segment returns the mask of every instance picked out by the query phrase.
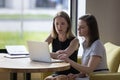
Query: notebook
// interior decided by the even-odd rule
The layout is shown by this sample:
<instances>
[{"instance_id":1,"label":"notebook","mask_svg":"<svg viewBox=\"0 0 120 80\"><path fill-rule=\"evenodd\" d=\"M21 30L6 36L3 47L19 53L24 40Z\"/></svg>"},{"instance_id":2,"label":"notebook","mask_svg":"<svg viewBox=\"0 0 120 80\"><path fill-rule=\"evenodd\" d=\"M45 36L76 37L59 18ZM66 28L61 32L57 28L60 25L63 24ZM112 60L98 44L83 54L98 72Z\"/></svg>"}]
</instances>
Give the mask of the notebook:
<instances>
[{"instance_id":1,"label":"notebook","mask_svg":"<svg viewBox=\"0 0 120 80\"><path fill-rule=\"evenodd\" d=\"M28 49L30 55L30 59L34 61L47 62L63 62L63 60L53 59L51 58L48 44L47 42L43 42L31 41L27 41Z\"/></svg>"},{"instance_id":2,"label":"notebook","mask_svg":"<svg viewBox=\"0 0 120 80\"><path fill-rule=\"evenodd\" d=\"M5 47L8 53L8 54L13 55L28 55L29 53L24 45L6 45Z\"/></svg>"}]
</instances>

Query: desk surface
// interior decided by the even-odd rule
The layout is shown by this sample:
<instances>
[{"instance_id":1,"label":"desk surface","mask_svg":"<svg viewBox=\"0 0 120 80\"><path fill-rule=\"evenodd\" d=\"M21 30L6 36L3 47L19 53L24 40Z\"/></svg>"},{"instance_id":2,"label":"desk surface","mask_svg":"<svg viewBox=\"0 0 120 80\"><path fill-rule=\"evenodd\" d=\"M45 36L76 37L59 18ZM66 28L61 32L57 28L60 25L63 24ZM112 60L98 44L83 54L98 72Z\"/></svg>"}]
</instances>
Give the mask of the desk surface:
<instances>
[{"instance_id":1,"label":"desk surface","mask_svg":"<svg viewBox=\"0 0 120 80\"><path fill-rule=\"evenodd\" d=\"M36 62L30 60L30 58L20 58L12 59L3 57L8 54L0 54L0 72L45 72L54 71L52 72L56 71L60 71L65 70L70 68L70 64L68 63L63 62L59 63L50 63Z\"/></svg>"}]
</instances>

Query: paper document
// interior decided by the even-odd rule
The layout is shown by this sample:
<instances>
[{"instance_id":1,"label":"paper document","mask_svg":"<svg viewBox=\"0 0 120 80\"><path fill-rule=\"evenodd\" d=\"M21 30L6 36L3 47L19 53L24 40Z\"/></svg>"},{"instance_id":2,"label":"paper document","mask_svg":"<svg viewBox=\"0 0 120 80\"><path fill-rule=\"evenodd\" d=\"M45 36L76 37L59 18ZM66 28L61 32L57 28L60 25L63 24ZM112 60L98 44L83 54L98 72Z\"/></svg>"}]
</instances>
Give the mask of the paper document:
<instances>
[{"instance_id":1,"label":"paper document","mask_svg":"<svg viewBox=\"0 0 120 80\"><path fill-rule=\"evenodd\" d=\"M24 45L6 45L5 47L8 53L8 54L13 55L28 55L29 53Z\"/></svg>"},{"instance_id":2,"label":"paper document","mask_svg":"<svg viewBox=\"0 0 120 80\"><path fill-rule=\"evenodd\" d=\"M4 56L4 57L13 59L18 58L28 58L30 56L28 55L8 55L10 54Z\"/></svg>"}]
</instances>

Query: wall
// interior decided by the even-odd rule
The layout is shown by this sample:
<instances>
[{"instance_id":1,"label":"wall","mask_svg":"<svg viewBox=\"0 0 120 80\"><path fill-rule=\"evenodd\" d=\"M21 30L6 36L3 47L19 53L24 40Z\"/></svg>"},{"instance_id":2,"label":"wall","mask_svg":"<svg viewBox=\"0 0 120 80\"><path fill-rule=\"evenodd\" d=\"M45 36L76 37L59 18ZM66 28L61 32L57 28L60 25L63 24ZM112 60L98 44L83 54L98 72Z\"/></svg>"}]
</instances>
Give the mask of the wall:
<instances>
[{"instance_id":1,"label":"wall","mask_svg":"<svg viewBox=\"0 0 120 80\"><path fill-rule=\"evenodd\" d=\"M119 21L120 17L120 8L119 10L120 5L119 7L120 0L86 0L86 13L90 13L96 16L98 22L100 34L101 39L104 43L109 41L114 43L115 44L120 45L120 36L119 38L120 34L120 19Z\"/></svg>"}]
</instances>

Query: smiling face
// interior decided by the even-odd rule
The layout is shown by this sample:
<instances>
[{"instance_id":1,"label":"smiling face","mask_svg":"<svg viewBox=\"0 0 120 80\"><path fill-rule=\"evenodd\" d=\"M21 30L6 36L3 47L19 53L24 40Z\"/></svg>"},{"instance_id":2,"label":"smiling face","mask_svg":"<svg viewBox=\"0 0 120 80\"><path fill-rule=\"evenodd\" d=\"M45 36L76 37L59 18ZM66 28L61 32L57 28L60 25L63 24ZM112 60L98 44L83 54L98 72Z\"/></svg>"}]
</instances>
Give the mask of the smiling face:
<instances>
[{"instance_id":1,"label":"smiling face","mask_svg":"<svg viewBox=\"0 0 120 80\"><path fill-rule=\"evenodd\" d=\"M66 34L68 26L68 24L66 20L62 17L56 17L55 20L54 25L55 23L55 29L58 35L61 34Z\"/></svg>"},{"instance_id":2,"label":"smiling face","mask_svg":"<svg viewBox=\"0 0 120 80\"><path fill-rule=\"evenodd\" d=\"M81 36L88 37L89 33L89 29L87 23L83 20L79 20L78 26L78 30L79 36Z\"/></svg>"}]
</instances>

